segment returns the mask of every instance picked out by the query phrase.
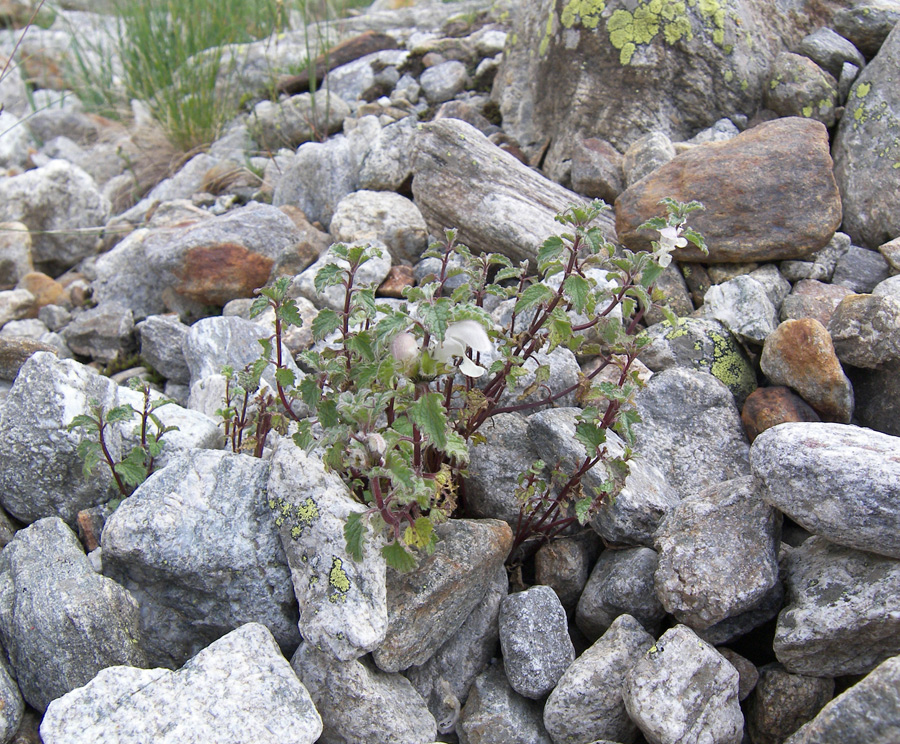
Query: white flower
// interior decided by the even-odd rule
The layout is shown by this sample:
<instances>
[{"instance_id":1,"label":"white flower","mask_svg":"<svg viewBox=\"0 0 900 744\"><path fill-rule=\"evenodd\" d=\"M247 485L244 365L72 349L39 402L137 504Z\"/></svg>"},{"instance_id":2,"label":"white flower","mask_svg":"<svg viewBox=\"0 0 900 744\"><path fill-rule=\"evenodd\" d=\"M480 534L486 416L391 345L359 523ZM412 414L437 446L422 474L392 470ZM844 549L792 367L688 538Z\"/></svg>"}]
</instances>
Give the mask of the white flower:
<instances>
[{"instance_id":1,"label":"white flower","mask_svg":"<svg viewBox=\"0 0 900 744\"><path fill-rule=\"evenodd\" d=\"M657 243L657 247L653 254L653 258L664 268L670 264L672 259L670 253L676 249L687 245L687 239L681 236L681 228L673 226L669 226L658 230L660 234L660 239Z\"/></svg>"},{"instance_id":2,"label":"white flower","mask_svg":"<svg viewBox=\"0 0 900 744\"><path fill-rule=\"evenodd\" d=\"M401 332L396 335L392 341L390 347L391 353L397 361L404 364L409 363L416 359L420 353L418 341L413 334L406 332Z\"/></svg>"},{"instance_id":3,"label":"white flower","mask_svg":"<svg viewBox=\"0 0 900 744\"><path fill-rule=\"evenodd\" d=\"M472 361L466 354L467 348L483 353L491 351L493 347L485 330L479 323L473 320L462 320L449 325L445 333L444 341L436 346L433 351L435 360L452 365L452 359L456 357L461 358L460 371L467 376L475 378L483 375L486 370Z\"/></svg>"}]
</instances>

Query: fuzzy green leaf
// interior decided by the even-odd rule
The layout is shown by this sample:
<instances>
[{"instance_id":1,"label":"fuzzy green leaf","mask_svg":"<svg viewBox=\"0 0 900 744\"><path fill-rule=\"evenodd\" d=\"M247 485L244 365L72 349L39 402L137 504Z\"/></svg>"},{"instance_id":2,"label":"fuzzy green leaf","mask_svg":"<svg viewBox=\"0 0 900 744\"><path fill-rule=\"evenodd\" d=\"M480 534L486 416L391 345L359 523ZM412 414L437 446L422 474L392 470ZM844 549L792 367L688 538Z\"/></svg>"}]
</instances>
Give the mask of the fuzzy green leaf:
<instances>
[{"instance_id":1,"label":"fuzzy green leaf","mask_svg":"<svg viewBox=\"0 0 900 744\"><path fill-rule=\"evenodd\" d=\"M644 269L641 275L640 282L643 287L649 287L654 284L665 269L655 262L651 261Z\"/></svg>"},{"instance_id":2,"label":"fuzzy green leaf","mask_svg":"<svg viewBox=\"0 0 900 744\"><path fill-rule=\"evenodd\" d=\"M409 415L424 434L439 450L444 451L447 446L447 420L446 413L443 407L443 395L433 392L424 395L409 407Z\"/></svg>"},{"instance_id":3,"label":"fuzzy green leaf","mask_svg":"<svg viewBox=\"0 0 900 744\"><path fill-rule=\"evenodd\" d=\"M339 416L336 403L330 399L326 399L320 402L318 410L318 417L321 424L326 430L339 425Z\"/></svg>"},{"instance_id":4,"label":"fuzzy green leaf","mask_svg":"<svg viewBox=\"0 0 900 744\"><path fill-rule=\"evenodd\" d=\"M286 300L277 311L277 314L280 319L289 325L299 327L303 326L303 319L300 314L295 300Z\"/></svg>"},{"instance_id":5,"label":"fuzzy green leaf","mask_svg":"<svg viewBox=\"0 0 900 744\"><path fill-rule=\"evenodd\" d=\"M416 568L416 561L413 555L408 551L397 541L383 547L381 552L388 566L400 572L408 572Z\"/></svg>"},{"instance_id":6,"label":"fuzzy green leaf","mask_svg":"<svg viewBox=\"0 0 900 744\"><path fill-rule=\"evenodd\" d=\"M575 310L579 313L584 313L591 294L591 287L589 282L582 277L572 273L564 282L564 291L567 297L571 300Z\"/></svg>"},{"instance_id":7,"label":"fuzzy green leaf","mask_svg":"<svg viewBox=\"0 0 900 744\"><path fill-rule=\"evenodd\" d=\"M313 338L317 341L323 340L327 336L338 329L341 325L341 318L335 311L328 308L323 308L318 313L312 323L311 327Z\"/></svg>"},{"instance_id":8,"label":"fuzzy green leaf","mask_svg":"<svg viewBox=\"0 0 900 744\"><path fill-rule=\"evenodd\" d=\"M77 447L77 454L83 461L82 473L86 477L91 476L95 468L100 462L102 458L102 450L100 444L95 441L85 439L80 442Z\"/></svg>"},{"instance_id":9,"label":"fuzzy green leaf","mask_svg":"<svg viewBox=\"0 0 900 744\"><path fill-rule=\"evenodd\" d=\"M556 293L543 283L536 283L525 289L517 301L514 309L517 314L520 314L547 301L551 300Z\"/></svg>"},{"instance_id":10,"label":"fuzzy green leaf","mask_svg":"<svg viewBox=\"0 0 900 744\"><path fill-rule=\"evenodd\" d=\"M257 317L262 313L270 306L269 299L265 296L258 296L253 302L250 307L248 314L251 319Z\"/></svg>"},{"instance_id":11,"label":"fuzzy green leaf","mask_svg":"<svg viewBox=\"0 0 900 744\"><path fill-rule=\"evenodd\" d=\"M442 342L449 322L452 305L449 299L441 299L432 304L427 304L420 306L419 310L422 323L429 332L435 337L437 341Z\"/></svg>"},{"instance_id":12,"label":"fuzzy green leaf","mask_svg":"<svg viewBox=\"0 0 900 744\"><path fill-rule=\"evenodd\" d=\"M314 286L317 293L321 294L329 287L341 284L344 280L347 271L337 263L326 263L318 270L314 279Z\"/></svg>"},{"instance_id":13,"label":"fuzzy green leaf","mask_svg":"<svg viewBox=\"0 0 900 744\"><path fill-rule=\"evenodd\" d=\"M115 465L115 470L128 486L135 487L141 484L147 478L146 455L143 449L139 447L135 447L124 460Z\"/></svg>"},{"instance_id":14,"label":"fuzzy green leaf","mask_svg":"<svg viewBox=\"0 0 900 744\"><path fill-rule=\"evenodd\" d=\"M585 525L590 518L593 501L592 497L584 497L574 503L575 515L580 525Z\"/></svg>"},{"instance_id":15,"label":"fuzzy green leaf","mask_svg":"<svg viewBox=\"0 0 900 744\"><path fill-rule=\"evenodd\" d=\"M130 421L137 412L135 410L130 404L126 404L112 408L106 413L106 419L107 423L116 423Z\"/></svg>"},{"instance_id":16,"label":"fuzzy green leaf","mask_svg":"<svg viewBox=\"0 0 900 744\"><path fill-rule=\"evenodd\" d=\"M295 375L294 371L288 368L281 368L275 370L275 378L277 383L284 389L289 389L293 387L295 383Z\"/></svg>"},{"instance_id":17,"label":"fuzzy green leaf","mask_svg":"<svg viewBox=\"0 0 900 744\"><path fill-rule=\"evenodd\" d=\"M606 442L606 432L595 424L585 421L581 421L576 424L576 429L575 438L588 449L588 455L592 457L596 450Z\"/></svg>"},{"instance_id":18,"label":"fuzzy green leaf","mask_svg":"<svg viewBox=\"0 0 900 744\"><path fill-rule=\"evenodd\" d=\"M347 551L350 556L354 561L359 562L363 561L363 543L366 530L366 526L362 519L362 513L352 511L349 515L343 529Z\"/></svg>"},{"instance_id":19,"label":"fuzzy green leaf","mask_svg":"<svg viewBox=\"0 0 900 744\"><path fill-rule=\"evenodd\" d=\"M79 427L83 427L90 431L98 431L99 425L96 419L86 414L81 414L74 417L69 423L67 428L70 432Z\"/></svg>"}]
</instances>

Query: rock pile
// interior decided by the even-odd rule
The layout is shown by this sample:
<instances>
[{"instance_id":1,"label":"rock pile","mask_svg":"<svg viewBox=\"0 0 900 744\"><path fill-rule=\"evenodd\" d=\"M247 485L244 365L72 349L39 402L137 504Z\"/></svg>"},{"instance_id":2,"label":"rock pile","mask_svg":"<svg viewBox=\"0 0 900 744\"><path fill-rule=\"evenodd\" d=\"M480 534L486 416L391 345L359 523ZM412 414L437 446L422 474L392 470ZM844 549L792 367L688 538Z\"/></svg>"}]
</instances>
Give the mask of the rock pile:
<instances>
[{"instance_id":1,"label":"rock pile","mask_svg":"<svg viewBox=\"0 0 900 744\"><path fill-rule=\"evenodd\" d=\"M86 112L51 71L63 67L70 33L107 24L108 15L60 10L50 29L32 28L0 85L0 588L0 744L40 731L43 742L357 742L521 744L900 741L900 93L900 4L895 0L803 3L776 17L764 0L376 1L366 12L327 27L342 52L302 81L282 79L280 97L260 91L305 51L303 30L228 51L242 63L227 81L250 102L216 142L166 174L146 163L151 127L128 129ZM529 260L558 226L552 217L570 203L600 196L616 205L599 227L632 250L647 249L654 233L638 229L666 197L705 202L692 225L707 236L710 253L680 247L659 282L680 319L650 318L634 460L626 484L584 531L543 546L511 585L505 567L519 510L513 494L518 474L536 459L576 458L575 403L529 415L501 413L472 450L465 512L442 526L437 550L404 575L386 567L376 544L359 564L346 552L341 525L360 506L321 461L276 436L262 459L226 450L220 418L227 364L238 370L255 358L271 327L248 316L254 288L286 275L306 323L336 299L316 292L312 279L332 241L377 243L386 250L362 278L392 298L430 270L420 257L430 238L453 226L469 247ZM106 408L137 400L124 383L138 358L155 370L173 404L157 410L170 432L155 473L112 512L115 483L104 469L86 477L69 422L95 402ZM130 425L110 424L106 442L116 456L135 442ZM561 355L552 374L575 380L590 360ZM303 327L285 340L295 354L313 341ZM11 56L19 32L3 30L0 51Z\"/></svg>"}]
</instances>

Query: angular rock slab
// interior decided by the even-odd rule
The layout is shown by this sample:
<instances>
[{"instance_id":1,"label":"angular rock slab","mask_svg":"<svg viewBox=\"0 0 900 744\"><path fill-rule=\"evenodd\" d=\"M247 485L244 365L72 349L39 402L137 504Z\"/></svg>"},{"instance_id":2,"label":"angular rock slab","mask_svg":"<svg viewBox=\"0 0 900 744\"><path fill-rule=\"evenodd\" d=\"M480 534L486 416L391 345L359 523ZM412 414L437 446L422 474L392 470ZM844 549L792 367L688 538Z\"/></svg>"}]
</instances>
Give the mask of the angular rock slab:
<instances>
[{"instance_id":1,"label":"angular rock slab","mask_svg":"<svg viewBox=\"0 0 900 744\"><path fill-rule=\"evenodd\" d=\"M498 620L501 602L508 594L508 578L505 566L499 566L493 578L489 579L488 589L481 603L477 605L460 628L425 664L408 668L404 674L426 701L437 722L439 733L447 733L454 730L460 712L461 704L465 702L476 676L484 670L497 650L499 639Z\"/></svg>"},{"instance_id":2,"label":"angular rock slab","mask_svg":"<svg viewBox=\"0 0 900 744\"><path fill-rule=\"evenodd\" d=\"M583 202L583 198L545 178L493 144L473 126L457 119L442 119L421 125L414 141L413 189L414 199L432 233L441 236L446 228L458 227L458 240L477 252L499 252L515 260L535 259L540 246L547 237L558 234L560 226L553 217L571 204ZM597 222L607 237L613 238L612 219L602 215Z\"/></svg>"},{"instance_id":3,"label":"angular rock slab","mask_svg":"<svg viewBox=\"0 0 900 744\"><path fill-rule=\"evenodd\" d=\"M23 365L6 399L0 418L0 502L11 515L27 524L43 517L59 516L72 526L79 511L109 500L119 493L107 467L101 464L89 478L82 473L83 463L76 450L83 434L78 431L68 432L67 427L74 417L88 412L93 399L106 411L118 404L116 384L72 360L59 360L50 352L37 352ZM122 434L114 428L108 431L107 444L113 457L119 460L122 450Z\"/></svg>"},{"instance_id":4,"label":"angular rock slab","mask_svg":"<svg viewBox=\"0 0 900 744\"><path fill-rule=\"evenodd\" d=\"M675 744L688 741L708 741L720 744L741 744L744 719L739 704L739 673L716 650L684 626L678 625L664 633L658 640L634 665L624 680L624 701L628 713L648 739L659 744Z\"/></svg>"},{"instance_id":5,"label":"angular rock slab","mask_svg":"<svg viewBox=\"0 0 900 744\"><path fill-rule=\"evenodd\" d=\"M900 657L894 657L883 662L863 679L827 704L815 718L786 740L784 744L813 744L819 742L841 742L864 741L868 744L894 744L900 734Z\"/></svg>"},{"instance_id":6,"label":"angular rock slab","mask_svg":"<svg viewBox=\"0 0 900 744\"><path fill-rule=\"evenodd\" d=\"M510 686L501 663L497 663L490 666L476 678L466 704L461 713L456 730L461 744L552 744L552 740L543 726L540 703L521 696Z\"/></svg>"},{"instance_id":7,"label":"angular rock slab","mask_svg":"<svg viewBox=\"0 0 900 744\"><path fill-rule=\"evenodd\" d=\"M384 672L374 667L369 659L338 661L330 653L317 651L310 643L302 643L291 659L292 668L308 690L323 720L323 729L319 744L368 744L372 742L389 741L407 744L431 744L436 736L436 724L424 701L406 678L399 674Z\"/></svg>"},{"instance_id":8,"label":"angular rock slab","mask_svg":"<svg viewBox=\"0 0 900 744\"><path fill-rule=\"evenodd\" d=\"M773 645L778 659L790 672L815 676L836 676L867 673L883 660L900 653L900 565L897 561L833 544L820 537L812 537L787 554L785 582L790 600L779 616Z\"/></svg>"},{"instance_id":9,"label":"angular rock slab","mask_svg":"<svg viewBox=\"0 0 900 744\"><path fill-rule=\"evenodd\" d=\"M896 72L900 65L900 31L894 28L871 63L861 72L849 94L844 115L839 125L834 144L834 171L844 205L844 230L862 244L874 248L900 235L900 169L895 164L900 161L900 92L896 83Z\"/></svg>"},{"instance_id":10,"label":"angular rock slab","mask_svg":"<svg viewBox=\"0 0 900 744\"><path fill-rule=\"evenodd\" d=\"M568 667L547 699L544 709L544 723L555 744L579 744L600 739L622 742L632 742L637 734L637 728L626 711L622 690L624 677L643 654L653 646L654 640L635 619L628 615L621 615L612 623L607 632Z\"/></svg>"},{"instance_id":11,"label":"angular rock slab","mask_svg":"<svg viewBox=\"0 0 900 744\"><path fill-rule=\"evenodd\" d=\"M900 438L855 426L825 423L785 423L767 430L756 438L751 449L751 463L754 475L762 482L762 499L787 515L810 532L845 546L900 559Z\"/></svg>"},{"instance_id":12,"label":"angular rock slab","mask_svg":"<svg viewBox=\"0 0 900 744\"><path fill-rule=\"evenodd\" d=\"M807 119L792 117L766 122L726 141L710 143L689 149L622 193L616 201L616 229L620 240L631 249L646 249L658 235L655 230L638 230L648 218L663 214L659 201L667 196L681 201L699 200L706 210L692 214L689 225L705 236L710 250L708 257L692 245L674 250L673 256L678 260L714 263L781 260L800 258L825 247L842 221L841 201L834 179L827 132L823 124Z\"/></svg>"},{"instance_id":13,"label":"angular rock slab","mask_svg":"<svg viewBox=\"0 0 900 744\"><path fill-rule=\"evenodd\" d=\"M299 628L306 641L344 661L352 660L376 648L385 637L388 624L386 592L386 563L379 550L384 542L368 534L363 547L363 561L357 562L348 554L343 530L349 514L365 512L365 507L351 498L345 484L319 460L307 455L290 441L282 440L272 457L267 487L269 507L273 510L300 608Z\"/></svg>"},{"instance_id":14,"label":"angular rock slab","mask_svg":"<svg viewBox=\"0 0 900 744\"><path fill-rule=\"evenodd\" d=\"M512 545L512 532L507 524L498 520L452 520L437 527L439 541L434 554L423 559L415 570L401 574L389 568L387 575L388 627L384 642L373 653L374 662L384 671L398 671L425 663L462 625L472 611L484 598L490 579L503 564Z\"/></svg>"},{"instance_id":15,"label":"angular rock slab","mask_svg":"<svg viewBox=\"0 0 900 744\"><path fill-rule=\"evenodd\" d=\"M44 744L143 744L150 741L161 744L200 744L214 741L218 744L238 744L251 741L260 744L313 744L322 731L322 722L308 693L282 654L267 628L249 622L206 647L176 672L165 669L136 669L126 666L108 667L87 684L51 703L39 730Z\"/></svg>"},{"instance_id":16,"label":"angular rock slab","mask_svg":"<svg viewBox=\"0 0 900 744\"><path fill-rule=\"evenodd\" d=\"M74 533L59 518L47 518L21 530L0 554L0 634L24 697L33 708L43 711L51 701L89 682L102 668L121 664L142 667L148 663L142 647L138 604L128 591L115 582L99 575L94 571Z\"/></svg>"},{"instance_id":17,"label":"angular rock slab","mask_svg":"<svg viewBox=\"0 0 900 744\"><path fill-rule=\"evenodd\" d=\"M540 699L553 689L564 672L575 659L574 647L568 632L566 614L556 594L549 586L536 585L525 591L510 595L502 602L499 617L500 637L504 667L509 683L519 694L531 699Z\"/></svg>"},{"instance_id":18,"label":"angular rock slab","mask_svg":"<svg viewBox=\"0 0 900 744\"><path fill-rule=\"evenodd\" d=\"M683 623L700 630L754 607L763 599L779 580L777 549L780 538L780 515L762 500L754 479L748 476L712 486L682 500L664 520L655 537L659 560L655 576L657 593L665 609Z\"/></svg>"},{"instance_id":19,"label":"angular rock slab","mask_svg":"<svg viewBox=\"0 0 900 744\"><path fill-rule=\"evenodd\" d=\"M659 469L672 488L685 496L717 483L749 474L749 447L732 393L725 385L708 373L677 367L655 373L647 385L636 397L636 406L642 421L633 427L636 434L636 448L643 460Z\"/></svg>"},{"instance_id":20,"label":"angular rock slab","mask_svg":"<svg viewBox=\"0 0 900 744\"><path fill-rule=\"evenodd\" d=\"M151 664L174 668L223 635L248 622L261 622L270 630L282 648L292 651L300 641L297 625L298 617L290 573L265 491L270 464L250 456L219 451L195 450L176 458L168 466L153 474L107 521L101 538L104 573L128 587L141 604L141 623Z\"/></svg>"}]
</instances>

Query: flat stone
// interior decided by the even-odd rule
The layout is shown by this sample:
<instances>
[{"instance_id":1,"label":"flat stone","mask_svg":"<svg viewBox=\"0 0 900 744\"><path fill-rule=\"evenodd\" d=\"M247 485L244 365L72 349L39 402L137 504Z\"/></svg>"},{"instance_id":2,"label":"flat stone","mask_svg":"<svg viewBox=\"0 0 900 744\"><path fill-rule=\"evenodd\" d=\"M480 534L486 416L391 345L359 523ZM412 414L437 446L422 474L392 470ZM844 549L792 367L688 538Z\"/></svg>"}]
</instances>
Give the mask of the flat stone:
<instances>
[{"instance_id":1,"label":"flat stone","mask_svg":"<svg viewBox=\"0 0 900 744\"><path fill-rule=\"evenodd\" d=\"M750 458L754 474L762 483L762 498L812 533L846 546L900 559L900 505L895 495L900 476L900 457L897 450L900 439L864 428L828 423L787 423L763 432L754 440Z\"/></svg>"},{"instance_id":2,"label":"flat stone","mask_svg":"<svg viewBox=\"0 0 900 744\"><path fill-rule=\"evenodd\" d=\"M222 744L237 744L241 742L313 744L322 731L322 722L309 695L265 627L251 622L235 630L202 650L177 671L116 666L102 671L92 681L53 702L41 724L41 737L45 744L136 744L151 741L166 744L212 741Z\"/></svg>"},{"instance_id":3,"label":"flat stone","mask_svg":"<svg viewBox=\"0 0 900 744\"><path fill-rule=\"evenodd\" d=\"M331 134L339 130L343 122L351 113L349 105L339 97L322 94L301 93L278 102L266 100L261 101L255 106L250 119L250 128L260 147L274 152L283 147L295 148L299 145L319 138L324 134Z\"/></svg>"},{"instance_id":4,"label":"flat stone","mask_svg":"<svg viewBox=\"0 0 900 744\"><path fill-rule=\"evenodd\" d=\"M851 245L847 252L838 259L832 277L832 283L839 286L845 286L857 293L870 293L877 284L889 276L889 265L884 257L877 251Z\"/></svg>"},{"instance_id":5,"label":"flat stone","mask_svg":"<svg viewBox=\"0 0 900 744\"><path fill-rule=\"evenodd\" d=\"M607 141L589 137L575 143L572 155L571 176L571 189L588 197L600 198L611 205L625 187L621 153Z\"/></svg>"},{"instance_id":6,"label":"flat stone","mask_svg":"<svg viewBox=\"0 0 900 744\"><path fill-rule=\"evenodd\" d=\"M572 616L589 576L591 566L600 550L600 540L592 530L583 530L579 535L556 539L542 545L535 555L535 578L537 584L549 586L554 590L568 615Z\"/></svg>"},{"instance_id":7,"label":"flat stone","mask_svg":"<svg viewBox=\"0 0 900 744\"><path fill-rule=\"evenodd\" d=\"M14 288L22 277L33 271L32 250L32 239L26 224L14 222L0 222L0 290L8 290Z\"/></svg>"},{"instance_id":8,"label":"flat stone","mask_svg":"<svg viewBox=\"0 0 900 744\"><path fill-rule=\"evenodd\" d=\"M711 250L708 257L693 246L677 249L672 255L680 261L733 262L802 258L826 246L841 220L841 202L833 176L826 129L820 122L793 117L771 121L746 131L730 140L698 146L677 156L646 179L626 190L616 201L616 230L621 242L633 250L649 249L649 241L658 237L655 230L640 231L638 227L649 218L662 214L659 201L664 195L682 201L697 199L707 208L691 215L689 225L705 236ZM772 223L782 226L776 233L769 229Z\"/></svg>"},{"instance_id":9,"label":"flat stone","mask_svg":"<svg viewBox=\"0 0 900 744\"><path fill-rule=\"evenodd\" d=\"M814 318L827 328L834 311L843 298L854 293L849 288L838 285L829 284L811 279L802 279L793 286L790 294L784 300L781 306L780 317L782 321L806 318Z\"/></svg>"},{"instance_id":10,"label":"flat stone","mask_svg":"<svg viewBox=\"0 0 900 744\"><path fill-rule=\"evenodd\" d=\"M777 659L792 673L823 677L868 673L882 661L898 654L900 646L900 563L895 560L837 545L815 535L787 554L785 579L789 600L779 616L773 645Z\"/></svg>"},{"instance_id":11,"label":"flat stone","mask_svg":"<svg viewBox=\"0 0 900 744\"><path fill-rule=\"evenodd\" d=\"M683 625L678 625L665 632L638 660L626 675L624 682L624 700L628 714L650 741L666 744L688 741L714 741L723 744L739 744L742 738L743 718L739 704L739 676L737 670L712 647Z\"/></svg>"},{"instance_id":12,"label":"flat stone","mask_svg":"<svg viewBox=\"0 0 900 744\"><path fill-rule=\"evenodd\" d=\"M865 65L865 59L857 48L849 40L838 33L831 28L823 27L804 37L798 47L798 52L807 56L836 78L840 76L844 64L850 62L861 70Z\"/></svg>"},{"instance_id":13,"label":"flat stone","mask_svg":"<svg viewBox=\"0 0 900 744\"><path fill-rule=\"evenodd\" d=\"M616 619L602 637L583 653L568 667L547 699L544 709L544 724L556 744L573 744L604 739L616 741L633 741L637 733L637 727L628 716L623 698L623 680L632 667L653 644L655 639L634 619L626 614Z\"/></svg>"},{"instance_id":14,"label":"flat stone","mask_svg":"<svg viewBox=\"0 0 900 744\"><path fill-rule=\"evenodd\" d=\"M155 315L147 318L136 326L140 341L141 357L166 379L177 383L186 384L190 383L190 372L184 356L182 344L190 329L174 315Z\"/></svg>"},{"instance_id":15,"label":"flat stone","mask_svg":"<svg viewBox=\"0 0 900 744\"><path fill-rule=\"evenodd\" d=\"M72 322L62 331L62 335L70 349L77 354L108 364L128 354L135 346L133 335L134 324L132 311L125 306L114 302L104 302L95 307L75 316Z\"/></svg>"},{"instance_id":16,"label":"flat stone","mask_svg":"<svg viewBox=\"0 0 900 744\"><path fill-rule=\"evenodd\" d=\"M749 609L758 604L779 580L776 551L780 537L780 516L760 498L754 479L748 476L712 486L683 500L666 516L655 537L659 560L655 576L657 594L665 609L686 625L701 630Z\"/></svg>"},{"instance_id":17,"label":"flat stone","mask_svg":"<svg viewBox=\"0 0 900 744\"><path fill-rule=\"evenodd\" d=\"M625 151L622 160L622 167L627 187L631 186L642 178L673 159L677 153L669 137L664 132L652 132L636 139Z\"/></svg>"},{"instance_id":18,"label":"flat stone","mask_svg":"<svg viewBox=\"0 0 900 744\"><path fill-rule=\"evenodd\" d=\"M565 611L551 587L536 585L525 591L509 595L501 604L499 623L503 663L509 683L514 690L525 697L536 700L542 698L554 688L563 673L575 659L575 651L568 633Z\"/></svg>"},{"instance_id":19,"label":"flat stone","mask_svg":"<svg viewBox=\"0 0 900 744\"><path fill-rule=\"evenodd\" d=\"M760 361L761 369L773 385L783 385L793 389L826 421L849 423L852 414L854 402L852 386L842 368L828 331L814 318L785 321L766 339Z\"/></svg>"},{"instance_id":20,"label":"flat stone","mask_svg":"<svg viewBox=\"0 0 900 744\"><path fill-rule=\"evenodd\" d=\"M462 625L468 616L484 597L489 579L506 559L512 544L512 532L507 524L498 520L451 520L437 528L439 540L436 550L431 556L421 557L417 568L403 575L389 568L387 575L388 626L384 641L373 654L374 662L384 671L397 671L425 663Z\"/></svg>"}]
</instances>

